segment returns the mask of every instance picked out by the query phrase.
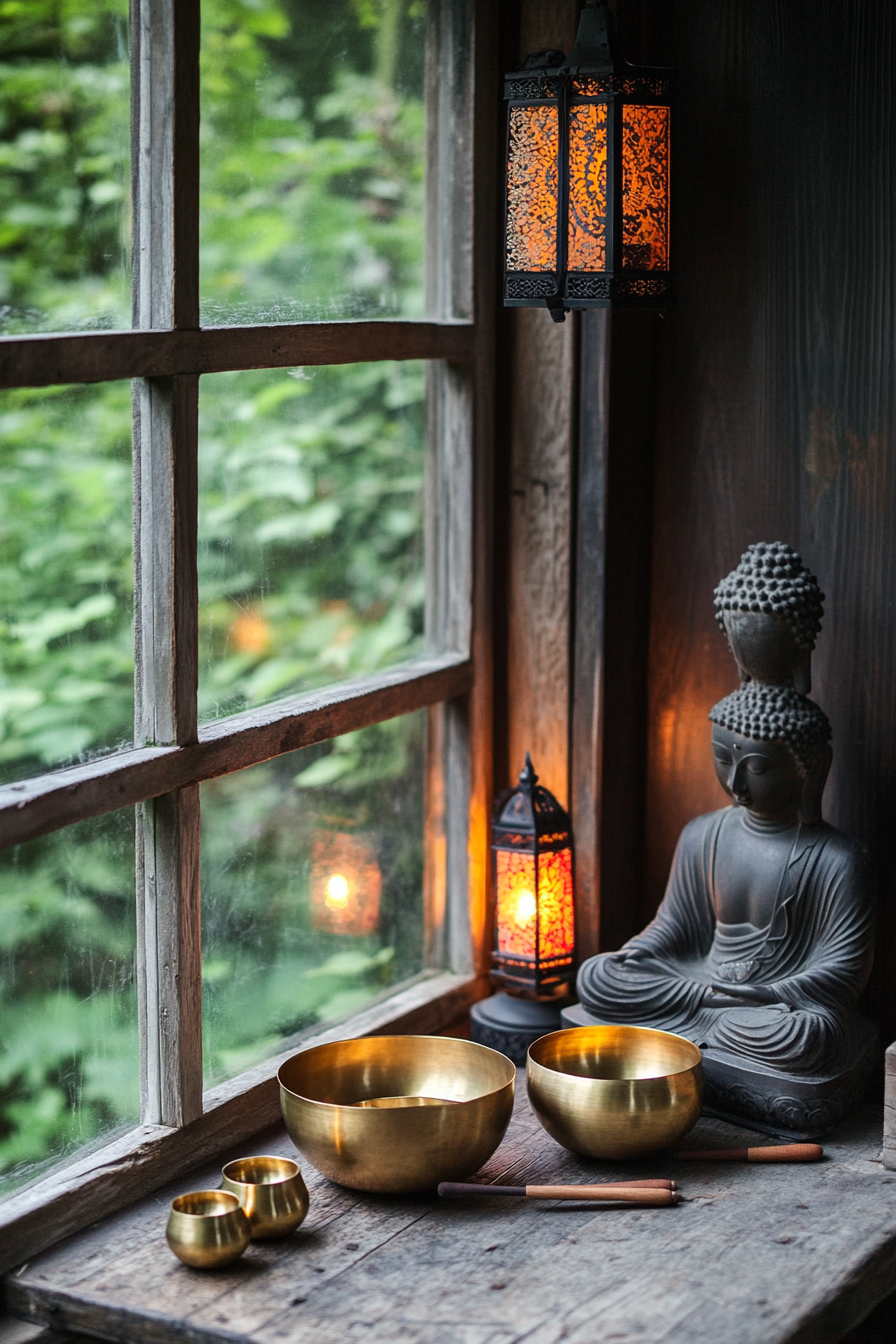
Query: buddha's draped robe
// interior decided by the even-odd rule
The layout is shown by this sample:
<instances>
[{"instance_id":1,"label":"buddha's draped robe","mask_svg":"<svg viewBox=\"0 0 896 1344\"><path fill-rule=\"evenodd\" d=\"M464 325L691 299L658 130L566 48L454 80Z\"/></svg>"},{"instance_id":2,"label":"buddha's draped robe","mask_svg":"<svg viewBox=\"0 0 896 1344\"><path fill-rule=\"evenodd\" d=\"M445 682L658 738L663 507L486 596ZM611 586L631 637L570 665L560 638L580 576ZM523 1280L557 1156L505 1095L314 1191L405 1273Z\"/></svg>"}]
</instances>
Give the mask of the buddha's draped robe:
<instances>
[{"instance_id":1,"label":"buddha's draped robe","mask_svg":"<svg viewBox=\"0 0 896 1344\"><path fill-rule=\"evenodd\" d=\"M621 950L642 953L642 959L623 959L619 952L599 955L582 964L577 985L582 1004L598 1021L641 1025L676 1032L703 1046L714 1047L787 1074L831 1075L849 1066L860 1021L853 1008L870 972L873 941L873 908L865 851L827 823L800 828L782 878L769 927L719 924L714 872L716 856L734 809L727 808L695 819L681 832L666 893L655 920ZM710 982L773 986L775 1001L772 1005L712 1008L701 1003Z\"/></svg>"}]
</instances>

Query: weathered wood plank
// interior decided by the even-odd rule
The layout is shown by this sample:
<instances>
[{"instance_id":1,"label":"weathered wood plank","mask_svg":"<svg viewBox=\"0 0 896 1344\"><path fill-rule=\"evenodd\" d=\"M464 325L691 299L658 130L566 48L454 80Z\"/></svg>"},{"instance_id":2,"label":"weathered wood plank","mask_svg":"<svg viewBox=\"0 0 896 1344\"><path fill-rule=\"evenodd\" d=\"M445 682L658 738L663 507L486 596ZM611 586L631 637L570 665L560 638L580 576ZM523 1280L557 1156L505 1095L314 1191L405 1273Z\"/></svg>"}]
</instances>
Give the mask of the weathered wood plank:
<instances>
[{"instance_id":1,"label":"weathered wood plank","mask_svg":"<svg viewBox=\"0 0 896 1344\"><path fill-rule=\"evenodd\" d=\"M201 374L259 368L280 368L361 362L389 359L442 359L461 363L472 360L475 332L468 322L380 321L357 320L244 327L58 334L0 338L0 387L29 386L37 387L74 382L92 382L139 377L168 377L180 374Z\"/></svg>"},{"instance_id":2,"label":"weathered wood plank","mask_svg":"<svg viewBox=\"0 0 896 1344\"><path fill-rule=\"evenodd\" d=\"M341 1344L356 1338L450 1344L597 1343L614 1339L675 1344L833 1344L885 1294L896 1258L896 1182L876 1162L879 1114L872 1109L839 1127L828 1146L829 1160L810 1167L678 1164L662 1156L637 1164L606 1164L579 1159L550 1141L530 1111L521 1074L514 1119L504 1143L478 1178L499 1183L511 1173L523 1179L562 1182L602 1179L612 1175L675 1175L688 1199L676 1209L629 1209L502 1200L472 1202L364 1196L330 1185L309 1169L311 1209L305 1226L284 1242L253 1245L237 1266L215 1275L195 1275L177 1265L162 1242L167 1200L176 1193L216 1182L218 1165L204 1166L144 1203L49 1253L6 1281L7 1305L32 1319L144 1344L164 1341ZM700 1121L690 1141L703 1148L743 1142L745 1133L718 1121ZM258 1138L265 1152L291 1151L281 1129Z\"/></svg>"},{"instance_id":3,"label":"weathered wood plank","mask_svg":"<svg viewBox=\"0 0 896 1344\"><path fill-rule=\"evenodd\" d=\"M896 1170L896 1043L889 1046L885 1054L885 1084L883 1138L883 1165L890 1170Z\"/></svg>"},{"instance_id":4,"label":"weathered wood plank","mask_svg":"<svg viewBox=\"0 0 896 1344\"><path fill-rule=\"evenodd\" d=\"M0 848L14 845L75 822L263 761L285 751L291 751L467 692L472 676L470 660L456 654L403 664L371 676L294 697L214 723L199 730L199 742L189 747L149 747L116 753L81 766L0 788Z\"/></svg>"},{"instance_id":5,"label":"weathered wood plank","mask_svg":"<svg viewBox=\"0 0 896 1344\"><path fill-rule=\"evenodd\" d=\"M15 1195L0 1205L0 1272L163 1186L168 1181L273 1123L279 1118L279 1096L275 1076L280 1064L297 1049L347 1037L395 1033L434 1034L453 1021L489 991L486 978L445 974L426 976L325 1031L301 1034L278 1056L204 1094L204 1114L181 1129L149 1124L136 1130Z\"/></svg>"},{"instance_id":6,"label":"weathered wood plank","mask_svg":"<svg viewBox=\"0 0 896 1344\"><path fill-rule=\"evenodd\" d=\"M135 745L191 745L196 742L198 665L197 517L198 493L198 376L190 374L134 380L135 655ZM134 0L132 61L133 211L133 326L196 329L199 321L199 0ZM202 1010L199 872L199 789L194 785L147 802L137 809L138 937L137 955L141 1078L141 1119L144 1124L184 1125L202 1114Z\"/></svg>"}]
</instances>

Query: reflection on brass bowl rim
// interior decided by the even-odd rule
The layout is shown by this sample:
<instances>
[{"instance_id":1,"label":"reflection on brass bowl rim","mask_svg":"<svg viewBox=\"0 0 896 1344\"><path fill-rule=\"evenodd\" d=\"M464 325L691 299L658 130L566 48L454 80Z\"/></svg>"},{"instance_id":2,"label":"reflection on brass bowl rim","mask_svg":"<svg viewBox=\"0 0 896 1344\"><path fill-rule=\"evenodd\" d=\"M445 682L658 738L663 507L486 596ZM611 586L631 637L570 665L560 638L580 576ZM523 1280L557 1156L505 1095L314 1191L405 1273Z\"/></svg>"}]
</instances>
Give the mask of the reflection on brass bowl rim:
<instances>
[{"instance_id":1,"label":"reflection on brass bowl rim","mask_svg":"<svg viewBox=\"0 0 896 1344\"><path fill-rule=\"evenodd\" d=\"M400 1193L433 1188L441 1181L470 1176L492 1155L504 1136L512 1111L516 1067L505 1056L482 1045L456 1038L407 1035L360 1038L315 1046L288 1059L279 1070L281 1106L287 1130L301 1154L329 1179L350 1188L379 1193ZM359 1102L387 1099L393 1104L358 1106ZM394 1100L407 1098L411 1104L394 1105Z\"/></svg>"},{"instance_id":2,"label":"reflection on brass bowl rim","mask_svg":"<svg viewBox=\"0 0 896 1344\"><path fill-rule=\"evenodd\" d=\"M290 1159L273 1156L254 1156L234 1160L225 1166L222 1173L222 1187L237 1197L249 1220L253 1240L271 1239L287 1235L300 1225L306 1216L309 1205L309 1195L298 1165Z\"/></svg>"},{"instance_id":3,"label":"reflection on brass bowl rim","mask_svg":"<svg viewBox=\"0 0 896 1344\"><path fill-rule=\"evenodd\" d=\"M528 1050L527 1081L530 1101L541 1124L561 1145L586 1156L607 1159L629 1159L674 1146L696 1122L701 1110L704 1087L702 1055L698 1047L679 1035L641 1027L613 1025L572 1028L552 1033L536 1041Z\"/></svg>"},{"instance_id":4,"label":"reflection on brass bowl rim","mask_svg":"<svg viewBox=\"0 0 896 1344\"><path fill-rule=\"evenodd\" d=\"M183 1263L193 1268L211 1269L227 1265L242 1255L250 1241L250 1225L237 1197L227 1190L193 1191L176 1198L172 1203L166 1231L166 1239L171 1250Z\"/></svg>"}]
</instances>

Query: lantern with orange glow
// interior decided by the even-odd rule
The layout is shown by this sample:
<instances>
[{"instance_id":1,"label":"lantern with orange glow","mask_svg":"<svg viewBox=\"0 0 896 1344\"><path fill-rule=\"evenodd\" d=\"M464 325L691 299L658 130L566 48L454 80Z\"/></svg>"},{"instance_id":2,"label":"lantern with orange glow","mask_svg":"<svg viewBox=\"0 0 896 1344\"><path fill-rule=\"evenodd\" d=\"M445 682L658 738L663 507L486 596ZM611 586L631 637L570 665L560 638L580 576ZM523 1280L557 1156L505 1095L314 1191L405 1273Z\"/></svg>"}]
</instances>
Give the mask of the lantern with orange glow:
<instances>
[{"instance_id":1,"label":"lantern with orange glow","mask_svg":"<svg viewBox=\"0 0 896 1344\"><path fill-rule=\"evenodd\" d=\"M613 59L610 20L606 0L586 0L574 49L565 60L562 51L543 51L527 58L524 69L505 75L505 96L508 106L505 256L505 305L547 307L559 322L569 309L664 305L670 297L670 78L666 70L635 67Z\"/></svg>"},{"instance_id":2,"label":"lantern with orange glow","mask_svg":"<svg viewBox=\"0 0 896 1344\"><path fill-rule=\"evenodd\" d=\"M316 836L313 849L311 879L311 907L312 927L318 931L344 935L363 936L375 933L378 924L382 881L381 872L373 846L362 838L349 833L324 831Z\"/></svg>"},{"instance_id":3,"label":"lantern with orange glow","mask_svg":"<svg viewBox=\"0 0 896 1344\"><path fill-rule=\"evenodd\" d=\"M574 964L574 909L571 840L569 817L550 791L539 785L528 753L517 789L498 798L492 830L496 900L496 943L493 975L513 993L540 998L563 996L569 986Z\"/></svg>"}]
</instances>

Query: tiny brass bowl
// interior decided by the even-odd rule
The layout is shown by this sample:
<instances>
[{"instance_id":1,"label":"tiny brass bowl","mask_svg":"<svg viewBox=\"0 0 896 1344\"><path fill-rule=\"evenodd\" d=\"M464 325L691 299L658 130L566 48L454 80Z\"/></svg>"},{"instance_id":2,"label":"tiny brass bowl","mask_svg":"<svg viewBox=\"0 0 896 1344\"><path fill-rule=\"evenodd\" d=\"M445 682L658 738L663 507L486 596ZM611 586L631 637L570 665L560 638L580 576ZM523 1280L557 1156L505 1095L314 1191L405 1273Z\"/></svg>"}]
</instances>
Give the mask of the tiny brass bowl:
<instances>
[{"instance_id":1,"label":"tiny brass bowl","mask_svg":"<svg viewBox=\"0 0 896 1344\"><path fill-rule=\"evenodd\" d=\"M610 1025L567 1029L542 1037L528 1049L527 1078L529 1099L544 1129L563 1146L586 1156L607 1159L629 1159L674 1146L695 1123L700 1113L705 1086L700 1048L679 1035L639 1027Z\"/></svg>"},{"instance_id":2,"label":"tiny brass bowl","mask_svg":"<svg viewBox=\"0 0 896 1344\"><path fill-rule=\"evenodd\" d=\"M298 1165L291 1160L273 1156L253 1156L232 1161L223 1168L222 1188L236 1196L249 1221L253 1240L271 1239L287 1235L300 1225L307 1213L309 1205L309 1195Z\"/></svg>"},{"instance_id":3,"label":"tiny brass bowl","mask_svg":"<svg viewBox=\"0 0 896 1344\"><path fill-rule=\"evenodd\" d=\"M281 1105L286 1127L298 1150L327 1178L344 1186L369 1192L400 1193L432 1188L444 1180L457 1180L474 1172L492 1155L504 1136L513 1108L515 1066L502 1054L464 1039L407 1035L370 1037L323 1044L292 1056L279 1070ZM386 1105L358 1105L372 1100L385 1101Z\"/></svg>"},{"instance_id":4,"label":"tiny brass bowl","mask_svg":"<svg viewBox=\"0 0 896 1344\"><path fill-rule=\"evenodd\" d=\"M251 1240L249 1222L236 1196L225 1190L190 1192L173 1200L166 1230L166 1238L171 1251L184 1263L195 1268L217 1268L231 1263L242 1255Z\"/></svg>"}]
</instances>

